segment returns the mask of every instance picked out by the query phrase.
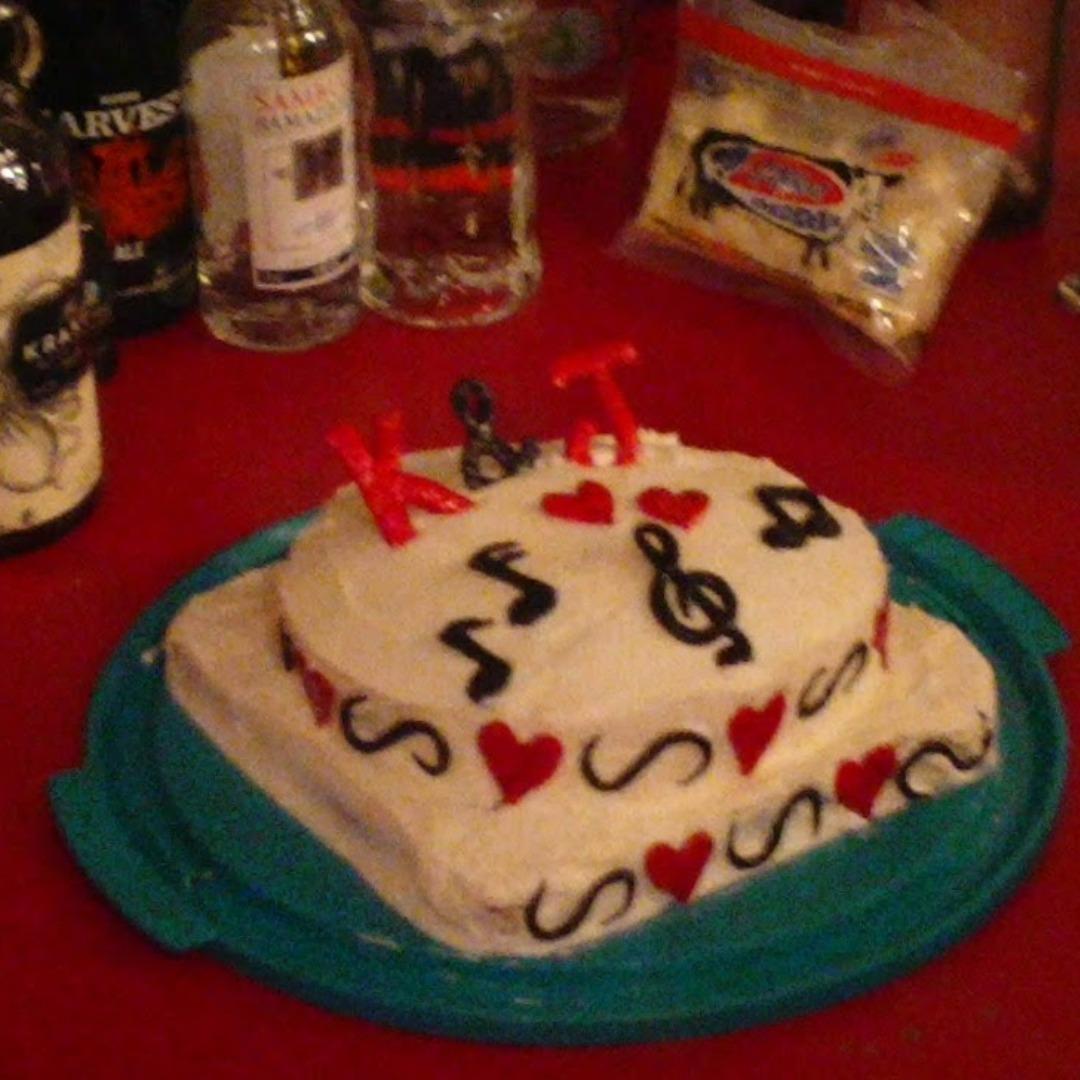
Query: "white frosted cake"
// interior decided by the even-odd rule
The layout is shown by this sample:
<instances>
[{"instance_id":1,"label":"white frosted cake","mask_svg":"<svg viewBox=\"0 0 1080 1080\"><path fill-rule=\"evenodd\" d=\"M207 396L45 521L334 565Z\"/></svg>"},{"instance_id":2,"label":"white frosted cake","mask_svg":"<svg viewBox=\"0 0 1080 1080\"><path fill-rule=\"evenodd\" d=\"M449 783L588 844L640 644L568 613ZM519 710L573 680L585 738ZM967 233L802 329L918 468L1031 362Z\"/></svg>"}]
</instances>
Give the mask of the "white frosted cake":
<instances>
[{"instance_id":1,"label":"white frosted cake","mask_svg":"<svg viewBox=\"0 0 1080 1080\"><path fill-rule=\"evenodd\" d=\"M566 951L634 927L676 903L690 903L944 790L974 781L995 765L996 693L992 668L958 628L888 599L887 567L876 539L857 514L817 495L768 460L685 447L674 437L641 432L630 454L611 437L583 435L569 458L562 443L544 447L518 472L465 493L458 448L404 458L405 475L434 479L459 500L438 515L405 504L406 535L386 535L387 508L351 484L339 490L278 564L245 574L188 602L166 635L168 688L188 716L244 774L350 865L383 900L428 935L465 953L522 955Z\"/></svg>"}]
</instances>

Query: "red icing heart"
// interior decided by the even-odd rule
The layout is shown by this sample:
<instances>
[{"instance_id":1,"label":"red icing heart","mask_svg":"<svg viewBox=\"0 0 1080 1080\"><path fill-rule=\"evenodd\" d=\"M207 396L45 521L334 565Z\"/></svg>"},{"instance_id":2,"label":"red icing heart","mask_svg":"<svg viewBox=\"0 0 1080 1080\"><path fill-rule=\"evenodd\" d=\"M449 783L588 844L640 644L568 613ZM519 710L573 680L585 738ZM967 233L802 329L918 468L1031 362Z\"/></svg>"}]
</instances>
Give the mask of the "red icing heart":
<instances>
[{"instance_id":1,"label":"red icing heart","mask_svg":"<svg viewBox=\"0 0 1080 1080\"><path fill-rule=\"evenodd\" d=\"M889 631L889 618L890 602L888 596L876 614L873 631L872 644L875 650L879 653L883 668L888 669L888 658L887 651Z\"/></svg>"},{"instance_id":2,"label":"red icing heart","mask_svg":"<svg viewBox=\"0 0 1080 1080\"><path fill-rule=\"evenodd\" d=\"M897 759L894 749L887 744L873 749L859 761L843 761L836 772L835 787L836 797L840 803L867 819L871 818L876 797L884 785L896 773Z\"/></svg>"},{"instance_id":3,"label":"red icing heart","mask_svg":"<svg viewBox=\"0 0 1080 1080\"><path fill-rule=\"evenodd\" d=\"M551 516L591 524L612 524L614 517L614 500L609 490L601 484L594 481L581 481L575 493L549 493L544 495L541 504L544 511Z\"/></svg>"},{"instance_id":4,"label":"red icing heart","mask_svg":"<svg viewBox=\"0 0 1080 1080\"><path fill-rule=\"evenodd\" d=\"M525 743L520 742L508 725L501 721L495 721L485 725L478 733L478 747L499 787L506 803L514 804L530 791L546 782L556 770L561 760L563 749L559 740L552 735L540 734Z\"/></svg>"},{"instance_id":5,"label":"red icing heart","mask_svg":"<svg viewBox=\"0 0 1080 1080\"><path fill-rule=\"evenodd\" d=\"M651 487L638 496L637 503L642 511L654 518L688 530L699 521L709 504L709 498L704 492L694 489L688 489L677 493L663 487Z\"/></svg>"},{"instance_id":6,"label":"red icing heart","mask_svg":"<svg viewBox=\"0 0 1080 1080\"><path fill-rule=\"evenodd\" d=\"M668 893L681 903L689 901L703 869L713 850L713 841L707 832L701 831L689 837L679 849L665 843L654 844L647 850L645 866L648 877L656 887Z\"/></svg>"},{"instance_id":7,"label":"red icing heart","mask_svg":"<svg viewBox=\"0 0 1080 1080\"><path fill-rule=\"evenodd\" d=\"M304 666L301 672L302 685L318 725L323 725L329 722L332 718L335 693L332 685L329 680L315 669Z\"/></svg>"},{"instance_id":8,"label":"red icing heart","mask_svg":"<svg viewBox=\"0 0 1080 1080\"><path fill-rule=\"evenodd\" d=\"M739 763L740 772L744 775L750 774L775 735L781 723L786 706L784 694L777 694L761 710L748 706L737 711L728 722L728 736Z\"/></svg>"}]
</instances>

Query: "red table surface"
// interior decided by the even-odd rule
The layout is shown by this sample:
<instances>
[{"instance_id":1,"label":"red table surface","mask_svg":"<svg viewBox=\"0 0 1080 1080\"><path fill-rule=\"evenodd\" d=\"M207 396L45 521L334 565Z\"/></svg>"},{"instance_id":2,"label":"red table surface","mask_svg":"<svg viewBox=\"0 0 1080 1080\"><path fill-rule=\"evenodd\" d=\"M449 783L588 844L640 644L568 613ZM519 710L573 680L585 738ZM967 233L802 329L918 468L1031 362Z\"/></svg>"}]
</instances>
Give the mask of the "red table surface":
<instances>
[{"instance_id":1,"label":"red table surface","mask_svg":"<svg viewBox=\"0 0 1080 1080\"><path fill-rule=\"evenodd\" d=\"M225 545L321 501L344 476L322 439L330 424L346 418L366 427L375 413L399 405L416 447L457 441L460 429L445 400L453 380L468 372L487 380L497 392L501 430L512 436L562 434L568 406L547 381L548 365L562 351L618 336L636 341L645 362L622 380L642 422L700 444L771 456L873 521L903 511L925 515L1011 568L1076 633L1080 623L1080 322L1054 298L1057 278L1080 265L1080 64L1067 72L1059 134L1059 180L1048 221L1035 232L978 241L963 265L917 377L901 387L884 387L848 365L798 314L692 286L622 262L609 253L612 236L635 210L663 110L672 61L670 8L643 17L630 116L622 134L600 147L542 165L539 226L546 268L540 295L512 320L486 329L433 333L369 317L345 340L303 355L257 355L213 342L194 315L164 332L123 345L120 373L102 390L108 481L101 506L84 526L49 549L0 564L0 794L5 884L0 893L0 1076L158 1077L439 1076L711 1075L829 1077L1075 1077L1080 1037L1080 813L1074 772L1055 834L1029 880L985 927L938 959L873 993L812 1015L730 1035L659 1044L576 1050L502 1048L415 1035L332 1014L261 985L205 955L169 955L125 922L81 876L46 805L46 780L82 759L87 704L99 671L131 623L166 587ZM1080 716L1080 649L1051 662L1068 714ZM1074 4L1070 40L1080 47L1080 17Z\"/></svg>"}]
</instances>

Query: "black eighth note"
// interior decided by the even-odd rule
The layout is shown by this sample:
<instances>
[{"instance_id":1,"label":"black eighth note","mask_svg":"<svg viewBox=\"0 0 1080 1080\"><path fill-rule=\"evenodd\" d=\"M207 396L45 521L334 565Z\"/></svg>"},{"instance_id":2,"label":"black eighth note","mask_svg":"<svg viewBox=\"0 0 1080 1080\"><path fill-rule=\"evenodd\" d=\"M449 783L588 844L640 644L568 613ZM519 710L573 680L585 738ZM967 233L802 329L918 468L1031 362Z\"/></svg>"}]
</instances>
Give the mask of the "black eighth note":
<instances>
[{"instance_id":1,"label":"black eighth note","mask_svg":"<svg viewBox=\"0 0 1080 1080\"><path fill-rule=\"evenodd\" d=\"M508 620L513 625L522 626L531 624L550 612L555 605L557 597L556 590L548 584L514 569L511 564L525 557L525 552L515 541L503 541L490 544L476 552L470 559L468 565L471 569L510 586L518 591L519 595L508 608Z\"/></svg>"},{"instance_id":2,"label":"black eighth note","mask_svg":"<svg viewBox=\"0 0 1080 1080\"><path fill-rule=\"evenodd\" d=\"M512 670L508 663L479 644L472 637L473 632L491 625L491 620L467 618L450 622L439 635L439 640L477 663L477 669L467 685L467 692L470 699L477 703L485 698L501 691L509 680Z\"/></svg>"},{"instance_id":3,"label":"black eighth note","mask_svg":"<svg viewBox=\"0 0 1080 1080\"><path fill-rule=\"evenodd\" d=\"M738 604L736 595L730 585L720 575L705 571L685 571L679 565L679 546L673 535L661 526L651 523L638 526L634 532L635 542L656 571L649 593L650 607L659 624L677 640L690 645L704 645L719 641L726 642L716 655L717 665L729 665L752 659L751 643L735 624Z\"/></svg>"},{"instance_id":4,"label":"black eighth note","mask_svg":"<svg viewBox=\"0 0 1080 1080\"><path fill-rule=\"evenodd\" d=\"M761 537L765 544L775 549L799 549L812 537L833 538L840 535L841 527L834 517L830 514L818 496L808 488L799 486L776 486L764 485L756 488L754 493L763 506L774 519L774 523L762 530ZM797 518L788 510L792 506L801 512Z\"/></svg>"}]
</instances>

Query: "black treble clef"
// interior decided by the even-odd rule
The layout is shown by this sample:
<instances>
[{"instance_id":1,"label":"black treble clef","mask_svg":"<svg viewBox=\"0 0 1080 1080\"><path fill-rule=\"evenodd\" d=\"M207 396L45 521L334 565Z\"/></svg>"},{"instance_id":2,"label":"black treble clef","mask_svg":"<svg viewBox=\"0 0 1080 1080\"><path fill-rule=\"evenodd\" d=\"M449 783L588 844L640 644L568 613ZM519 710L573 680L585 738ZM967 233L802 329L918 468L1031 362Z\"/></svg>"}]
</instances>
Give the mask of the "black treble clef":
<instances>
[{"instance_id":1,"label":"black treble clef","mask_svg":"<svg viewBox=\"0 0 1080 1080\"><path fill-rule=\"evenodd\" d=\"M439 635L440 641L477 663L478 667L467 685L467 693L471 700L478 703L483 699L502 690L511 677L512 669L508 663L479 644L472 637L473 631L492 625L490 620L475 618L467 618L450 622Z\"/></svg>"},{"instance_id":2,"label":"black treble clef","mask_svg":"<svg viewBox=\"0 0 1080 1080\"><path fill-rule=\"evenodd\" d=\"M526 440L517 448L495 435L493 424L495 411L493 395L485 384L477 380L466 379L457 383L451 393L451 405L468 432L468 439L461 453L461 470L464 481L469 490L484 487L533 466L540 454L540 448L534 440Z\"/></svg>"},{"instance_id":3,"label":"black treble clef","mask_svg":"<svg viewBox=\"0 0 1080 1080\"><path fill-rule=\"evenodd\" d=\"M639 548L657 572L650 589L649 599L652 612L663 628L676 639L689 645L707 645L719 640L728 642L716 654L717 665L728 665L752 659L751 643L735 624L738 603L734 591L721 576L705 571L684 571L679 566L679 546L673 535L661 526L651 523L638 526L633 534Z\"/></svg>"},{"instance_id":4,"label":"black treble clef","mask_svg":"<svg viewBox=\"0 0 1080 1080\"><path fill-rule=\"evenodd\" d=\"M508 607L508 618L511 625L528 626L545 615L555 606L557 594L552 586L512 568L511 564L525 557L525 551L515 541L500 541L488 545L476 552L467 563L470 568L515 588L521 595Z\"/></svg>"}]
</instances>

